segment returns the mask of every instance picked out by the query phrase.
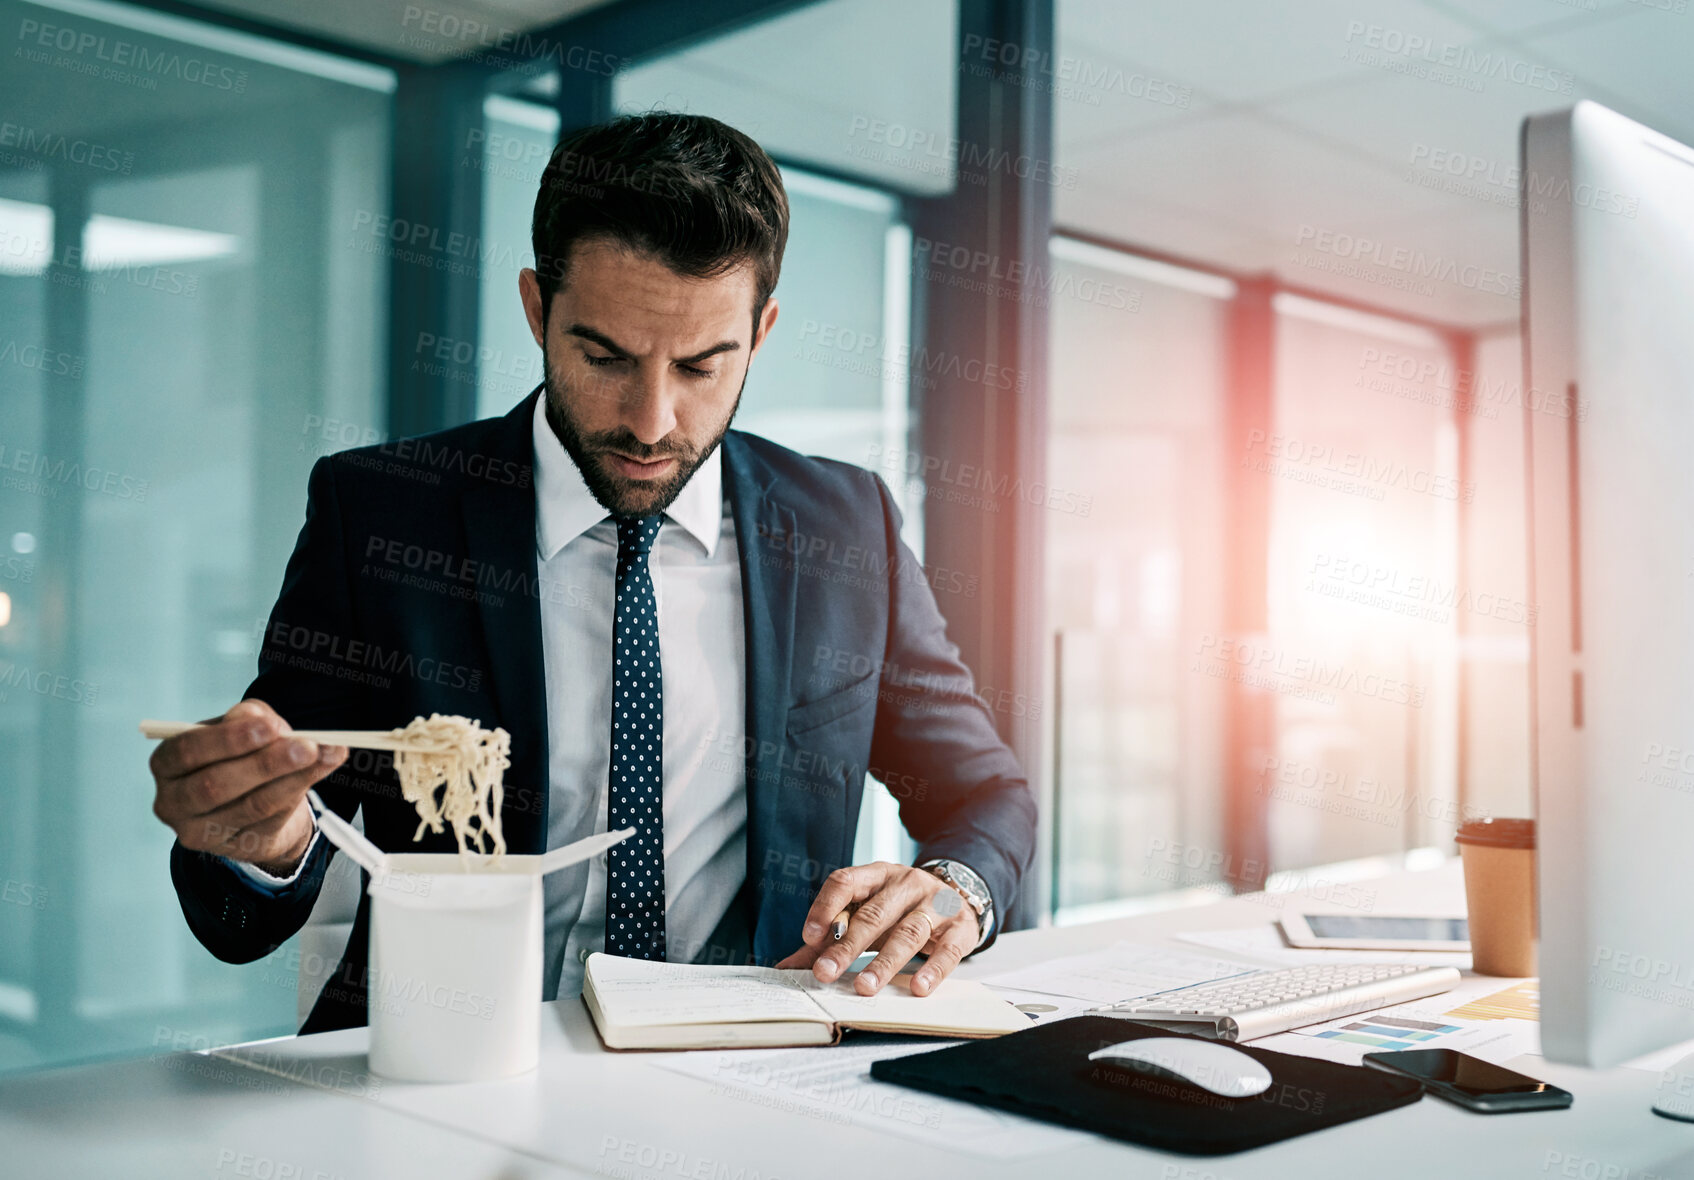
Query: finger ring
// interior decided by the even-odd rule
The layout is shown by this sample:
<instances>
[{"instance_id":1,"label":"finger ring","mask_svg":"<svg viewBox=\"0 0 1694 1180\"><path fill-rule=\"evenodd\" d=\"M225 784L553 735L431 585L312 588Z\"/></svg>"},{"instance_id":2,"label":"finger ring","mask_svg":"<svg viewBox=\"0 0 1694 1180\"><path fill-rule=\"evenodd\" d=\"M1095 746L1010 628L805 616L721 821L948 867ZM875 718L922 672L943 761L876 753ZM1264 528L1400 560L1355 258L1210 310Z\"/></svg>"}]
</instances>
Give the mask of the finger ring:
<instances>
[{"instance_id":1,"label":"finger ring","mask_svg":"<svg viewBox=\"0 0 1694 1180\"><path fill-rule=\"evenodd\" d=\"M927 942L934 932L934 925L925 911L920 909L912 911L915 915L923 918L926 925L926 933L923 940Z\"/></svg>"}]
</instances>

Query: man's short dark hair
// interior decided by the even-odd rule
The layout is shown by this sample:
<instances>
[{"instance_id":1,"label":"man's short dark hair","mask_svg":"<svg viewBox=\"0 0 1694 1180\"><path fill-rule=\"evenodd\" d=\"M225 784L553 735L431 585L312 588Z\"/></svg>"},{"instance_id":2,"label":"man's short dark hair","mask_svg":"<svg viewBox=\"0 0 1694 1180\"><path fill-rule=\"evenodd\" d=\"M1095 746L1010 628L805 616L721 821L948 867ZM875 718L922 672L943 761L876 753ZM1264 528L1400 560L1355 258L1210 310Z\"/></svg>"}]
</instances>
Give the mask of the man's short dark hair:
<instances>
[{"instance_id":1,"label":"man's short dark hair","mask_svg":"<svg viewBox=\"0 0 1694 1180\"><path fill-rule=\"evenodd\" d=\"M605 237L657 258L676 273L694 278L714 277L750 261L755 277L754 323L777 283L788 231L788 202L777 165L755 141L721 121L706 116L657 111L622 117L572 133L558 143L543 174L533 214L532 243L540 284L544 322L553 297L567 279L574 246L584 239Z\"/></svg>"}]
</instances>

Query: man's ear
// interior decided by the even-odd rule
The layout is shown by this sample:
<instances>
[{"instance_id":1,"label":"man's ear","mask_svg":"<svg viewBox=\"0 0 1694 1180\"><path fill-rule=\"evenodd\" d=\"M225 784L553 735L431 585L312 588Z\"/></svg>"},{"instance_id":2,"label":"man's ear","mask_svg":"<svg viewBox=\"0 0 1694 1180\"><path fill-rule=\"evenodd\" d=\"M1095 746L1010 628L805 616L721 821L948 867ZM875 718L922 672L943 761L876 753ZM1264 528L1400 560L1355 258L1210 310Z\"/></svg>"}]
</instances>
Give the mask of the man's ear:
<instances>
[{"instance_id":1,"label":"man's ear","mask_svg":"<svg viewBox=\"0 0 1694 1180\"><path fill-rule=\"evenodd\" d=\"M779 308L777 300L773 297L767 300L756 325L754 337L749 355L749 364L760 348L777 320Z\"/></svg>"},{"instance_id":2,"label":"man's ear","mask_svg":"<svg viewBox=\"0 0 1694 1180\"><path fill-rule=\"evenodd\" d=\"M524 268L519 275L520 294L526 317L536 343L545 350L545 324L543 316L541 292L537 272L532 268Z\"/></svg>"}]
</instances>

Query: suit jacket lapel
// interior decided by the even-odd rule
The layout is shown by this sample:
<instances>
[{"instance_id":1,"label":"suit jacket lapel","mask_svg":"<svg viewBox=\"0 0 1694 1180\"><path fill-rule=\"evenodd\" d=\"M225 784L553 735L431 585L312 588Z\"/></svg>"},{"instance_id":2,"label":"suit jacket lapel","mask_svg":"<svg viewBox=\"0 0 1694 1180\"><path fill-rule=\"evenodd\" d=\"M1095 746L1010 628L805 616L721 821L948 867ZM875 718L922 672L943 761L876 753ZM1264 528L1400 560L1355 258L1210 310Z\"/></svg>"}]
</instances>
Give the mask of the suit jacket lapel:
<instances>
[{"instance_id":1,"label":"suit jacket lapel","mask_svg":"<svg viewBox=\"0 0 1694 1180\"><path fill-rule=\"evenodd\" d=\"M493 435L495 454L486 458L517 463L527 478L508 483L477 479L466 491L462 502L467 554L492 576L479 587L478 608L489 659L494 717L482 720L503 726L510 735L511 765L506 774L502 826L508 849L516 854L544 852L549 790L549 758L544 654L539 606L532 420L537 393L533 393L509 413Z\"/></svg>"},{"instance_id":2,"label":"suit jacket lapel","mask_svg":"<svg viewBox=\"0 0 1694 1180\"><path fill-rule=\"evenodd\" d=\"M798 569L786 545L795 528L794 512L770 498L774 474L749 448L738 431L730 431L723 440L726 479L735 526L743 592L746 678L747 800L748 807L746 900L755 958L770 963L795 948L778 948L776 922L758 920L779 898L768 854L775 851L780 859L799 844L799 834L781 832L781 755L786 740L786 704L789 698ZM797 923L789 938L799 939Z\"/></svg>"}]
</instances>

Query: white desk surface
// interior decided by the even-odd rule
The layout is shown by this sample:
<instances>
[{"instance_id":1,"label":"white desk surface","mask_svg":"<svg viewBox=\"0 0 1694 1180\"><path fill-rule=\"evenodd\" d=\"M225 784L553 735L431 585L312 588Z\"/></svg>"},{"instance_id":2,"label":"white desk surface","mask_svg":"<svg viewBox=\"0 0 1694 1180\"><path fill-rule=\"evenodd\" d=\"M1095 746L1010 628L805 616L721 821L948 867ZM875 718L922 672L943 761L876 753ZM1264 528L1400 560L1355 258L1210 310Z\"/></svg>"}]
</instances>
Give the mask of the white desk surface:
<instances>
[{"instance_id":1,"label":"white desk surface","mask_svg":"<svg viewBox=\"0 0 1694 1180\"><path fill-rule=\"evenodd\" d=\"M276 1077L208 1054L184 1053L13 1076L0 1083L0 1176L22 1180L134 1180L206 1178L213 1180L419 1180L428 1176L492 1180L550 1180L578 1173L459 1132L424 1125L364 1098L364 1063L361 1057L345 1093L334 1093Z\"/></svg>"},{"instance_id":2,"label":"white desk surface","mask_svg":"<svg viewBox=\"0 0 1694 1180\"><path fill-rule=\"evenodd\" d=\"M151 1175L256 1175L219 1158L227 1150L300 1163L302 1180L380 1176L522 1177L579 1173L644 1178L739 1176L759 1180L852 1171L933 1177L1113 1176L1187 1180L1342 1177L1614 1177L1649 1180L1694 1176L1694 1128L1650 1113L1658 1075L1638 1070L1589 1071L1521 1057L1518 1067L1573 1091L1577 1103L1569 1110L1493 1116L1470 1113L1436 1099L1249 1152L1219 1157L1187 1157L1149 1151L1101 1137L1083 1136L1037 1159L954 1152L869 1126L849 1125L778 1109L780 1092L751 1101L661 1067L654 1055L604 1052L579 1000L546 1005L540 1067L534 1074L475 1086L424 1086L384 1081L373 1097L359 1087L315 1088L303 1079L365 1074L366 1029L262 1043L259 1052L235 1048L213 1059L185 1055L35 1074L0 1082L0 1141L7 1175L18 1152L49 1165L40 1174ZM1241 927L1271 920L1301 894L1231 898L1209 905L1087 925L1008 934L960 973L977 977L1122 940L1159 943L1182 931ZM1439 869L1360 882L1378 913L1463 907L1456 863ZM238 1062L244 1053L285 1067L295 1081ZM205 1079L187 1071L214 1061L234 1072ZM282 1090L255 1089L252 1077L281 1084ZM565 1166L566 1173L549 1172L542 1160Z\"/></svg>"}]
</instances>

